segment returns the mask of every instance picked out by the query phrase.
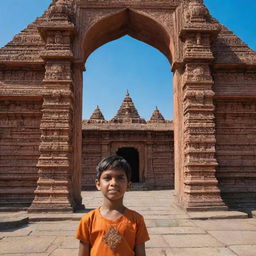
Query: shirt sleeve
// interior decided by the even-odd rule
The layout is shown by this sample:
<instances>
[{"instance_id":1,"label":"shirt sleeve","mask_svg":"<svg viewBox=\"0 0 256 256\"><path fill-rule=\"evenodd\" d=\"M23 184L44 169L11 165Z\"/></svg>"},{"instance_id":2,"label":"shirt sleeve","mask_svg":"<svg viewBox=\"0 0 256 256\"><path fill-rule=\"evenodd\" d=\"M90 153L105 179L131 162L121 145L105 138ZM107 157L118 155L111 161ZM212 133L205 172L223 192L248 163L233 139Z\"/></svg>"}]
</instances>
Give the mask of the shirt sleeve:
<instances>
[{"instance_id":1,"label":"shirt sleeve","mask_svg":"<svg viewBox=\"0 0 256 256\"><path fill-rule=\"evenodd\" d=\"M90 224L90 220L87 214L85 214L81 219L79 224L78 227L76 234L76 238L84 243L88 243L90 242L89 231Z\"/></svg>"},{"instance_id":2,"label":"shirt sleeve","mask_svg":"<svg viewBox=\"0 0 256 256\"><path fill-rule=\"evenodd\" d=\"M137 245L145 242L149 240L150 240L147 229L145 224L144 219L141 215L138 222L138 223L136 235L136 239L135 244Z\"/></svg>"}]
</instances>

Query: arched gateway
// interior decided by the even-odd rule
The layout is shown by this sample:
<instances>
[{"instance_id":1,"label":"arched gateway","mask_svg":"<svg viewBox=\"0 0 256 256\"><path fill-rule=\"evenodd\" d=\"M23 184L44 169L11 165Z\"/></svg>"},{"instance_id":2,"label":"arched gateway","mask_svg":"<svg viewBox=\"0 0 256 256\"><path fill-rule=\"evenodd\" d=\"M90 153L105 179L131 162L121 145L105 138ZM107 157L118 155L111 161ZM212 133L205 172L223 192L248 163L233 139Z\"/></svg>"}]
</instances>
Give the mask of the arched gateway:
<instances>
[{"instance_id":1,"label":"arched gateway","mask_svg":"<svg viewBox=\"0 0 256 256\"><path fill-rule=\"evenodd\" d=\"M236 206L256 206L256 173L255 135L256 123L256 54L231 32L211 17L202 0L79 0L54 0L45 13L0 50L0 95L1 103L0 146L1 204L20 204L28 205L30 211L66 211L81 207L80 183L81 169L81 144L82 74L85 60L95 49L108 42L127 34L160 50L170 61L174 75L174 98L175 174L175 190L180 204L188 210L205 209L223 209Z\"/></svg>"}]
</instances>

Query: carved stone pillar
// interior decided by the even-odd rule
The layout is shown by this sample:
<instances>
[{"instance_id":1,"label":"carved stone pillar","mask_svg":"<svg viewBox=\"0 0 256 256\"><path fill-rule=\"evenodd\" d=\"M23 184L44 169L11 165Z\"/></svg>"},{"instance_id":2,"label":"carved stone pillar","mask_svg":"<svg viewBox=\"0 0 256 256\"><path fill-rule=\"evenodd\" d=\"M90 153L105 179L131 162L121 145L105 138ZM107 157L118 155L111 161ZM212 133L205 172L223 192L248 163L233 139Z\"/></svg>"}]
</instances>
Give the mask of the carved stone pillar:
<instances>
[{"instance_id":1,"label":"carved stone pillar","mask_svg":"<svg viewBox=\"0 0 256 256\"><path fill-rule=\"evenodd\" d=\"M184 43L183 61L185 66L185 71L183 75L183 105L184 127L184 188L182 202L183 206L188 210L200 210L221 209L226 208L221 198L216 177L216 167L218 164L215 157L215 142L216 144L215 133L214 110L213 99L214 93L212 89L213 81L210 70L210 64L214 58L211 51L210 44L213 38L218 34L219 30L218 25L211 23L209 19L207 8L203 5L201 0L192 0L184 2L184 23L180 33L180 36Z\"/></svg>"},{"instance_id":2,"label":"carved stone pillar","mask_svg":"<svg viewBox=\"0 0 256 256\"><path fill-rule=\"evenodd\" d=\"M79 206L79 200L73 196L73 190L73 132L72 128L73 124L73 102L74 100L72 74L72 67L73 55L71 49L71 40L74 29L74 25L70 21L71 6L64 1L60 0L51 6L48 14L50 19L38 27L41 34L46 43L45 51L41 53L41 57L45 60L45 76L43 82L45 92L43 96L42 117L40 129L41 133L40 156L37 164L39 177L37 184L37 188L35 191L35 198L29 210L30 211L72 211Z\"/></svg>"}]
</instances>

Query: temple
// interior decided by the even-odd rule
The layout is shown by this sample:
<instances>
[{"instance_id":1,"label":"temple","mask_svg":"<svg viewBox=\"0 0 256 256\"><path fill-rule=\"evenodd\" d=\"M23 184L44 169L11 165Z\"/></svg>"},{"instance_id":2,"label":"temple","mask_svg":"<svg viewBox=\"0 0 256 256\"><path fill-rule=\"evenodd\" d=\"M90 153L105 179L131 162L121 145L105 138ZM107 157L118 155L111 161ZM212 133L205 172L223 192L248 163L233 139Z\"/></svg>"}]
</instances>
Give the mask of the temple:
<instances>
[{"instance_id":1,"label":"temple","mask_svg":"<svg viewBox=\"0 0 256 256\"><path fill-rule=\"evenodd\" d=\"M145 119L141 118L128 91L115 117L111 121L106 121L99 107L94 110L89 120L84 120L82 124L82 190L90 190L95 189L95 168L99 161L104 157L113 154L117 154L123 156L130 164L132 168L132 180L134 189L160 189L174 188L174 155L173 126L172 121L166 121L162 115L156 107L149 121L145 121Z\"/></svg>"}]
</instances>

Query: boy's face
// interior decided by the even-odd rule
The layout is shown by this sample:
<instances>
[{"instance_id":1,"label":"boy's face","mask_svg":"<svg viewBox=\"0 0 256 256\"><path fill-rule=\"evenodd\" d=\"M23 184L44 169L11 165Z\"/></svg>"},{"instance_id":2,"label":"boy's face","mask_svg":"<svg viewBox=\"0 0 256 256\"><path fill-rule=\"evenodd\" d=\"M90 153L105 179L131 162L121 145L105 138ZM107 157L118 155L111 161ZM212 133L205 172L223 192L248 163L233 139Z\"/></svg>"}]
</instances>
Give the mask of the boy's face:
<instances>
[{"instance_id":1,"label":"boy's face","mask_svg":"<svg viewBox=\"0 0 256 256\"><path fill-rule=\"evenodd\" d=\"M108 169L110 170L105 170L101 175L99 180L96 180L96 185L97 189L101 191L103 193L104 197L108 198L110 200L117 200L123 198L125 192L129 189L131 184L128 180L126 174L124 170L114 170Z\"/></svg>"}]
</instances>

